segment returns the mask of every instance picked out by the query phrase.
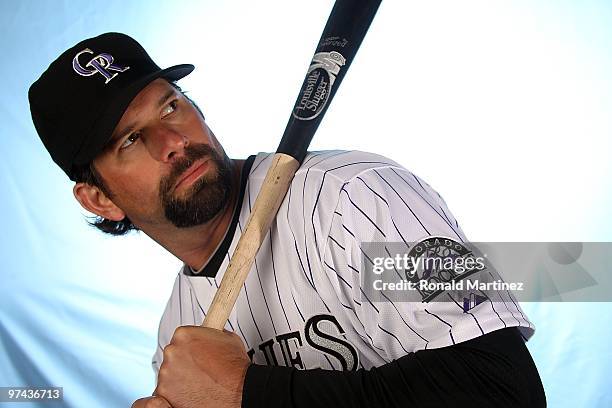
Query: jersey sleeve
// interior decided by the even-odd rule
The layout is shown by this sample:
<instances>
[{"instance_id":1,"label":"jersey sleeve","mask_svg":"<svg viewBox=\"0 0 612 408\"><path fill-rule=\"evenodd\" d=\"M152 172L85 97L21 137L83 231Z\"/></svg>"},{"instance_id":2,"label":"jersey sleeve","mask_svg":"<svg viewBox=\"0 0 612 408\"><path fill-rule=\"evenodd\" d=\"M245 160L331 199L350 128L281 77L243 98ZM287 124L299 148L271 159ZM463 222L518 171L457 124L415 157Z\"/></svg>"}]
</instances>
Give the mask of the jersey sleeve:
<instances>
[{"instance_id":1,"label":"jersey sleeve","mask_svg":"<svg viewBox=\"0 0 612 408\"><path fill-rule=\"evenodd\" d=\"M542 408L546 406L546 396L536 367L517 329L508 328L450 347L420 351L397 359L373 370L359 369L355 371L313 370L298 370L294 368L274 366L251 365L246 372L242 398L242 408L325 408L329 407L340 408L365 407L371 408L430 407L447 407L454 406L487 407L493 406Z\"/></svg>"},{"instance_id":2,"label":"jersey sleeve","mask_svg":"<svg viewBox=\"0 0 612 408\"><path fill-rule=\"evenodd\" d=\"M373 242L382 243L386 251L388 243L403 243L410 247L414 242L433 236L443 236L462 243L466 241L465 235L441 196L421 179L402 167L385 166L367 170L353 177L342 186L337 206L334 212L323 256L323 268L336 295L344 307L343 311L354 327L358 327L363 331L360 335L386 361L394 360L408 353L423 349L443 347L471 339L500 328L521 325L506 323L492 312L488 304L466 315L460 305L449 301L429 303L383 299L374 302L365 292L363 286L364 262L371 262L363 244ZM524 320L522 325L529 325L528 321Z\"/></svg>"},{"instance_id":3,"label":"jersey sleeve","mask_svg":"<svg viewBox=\"0 0 612 408\"><path fill-rule=\"evenodd\" d=\"M429 184L404 168L387 166L368 170L354 177L341 188L337 211L343 216L343 228L356 242L408 242L434 235L443 235L462 242L466 240L465 235L443 199ZM352 236L347 229L350 225L358 235Z\"/></svg>"}]
</instances>

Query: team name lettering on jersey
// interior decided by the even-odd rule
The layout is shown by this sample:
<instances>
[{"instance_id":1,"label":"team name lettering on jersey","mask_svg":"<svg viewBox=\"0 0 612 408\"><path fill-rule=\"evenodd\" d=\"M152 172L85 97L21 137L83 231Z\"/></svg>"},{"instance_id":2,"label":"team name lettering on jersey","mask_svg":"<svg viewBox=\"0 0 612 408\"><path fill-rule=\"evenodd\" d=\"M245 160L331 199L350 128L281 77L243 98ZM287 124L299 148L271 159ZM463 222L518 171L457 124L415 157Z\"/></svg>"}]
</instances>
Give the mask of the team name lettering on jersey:
<instances>
[{"instance_id":1,"label":"team name lettering on jersey","mask_svg":"<svg viewBox=\"0 0 612 408\"><path fill-rule=\"evenodd\" d=\"M354 371L358 366L358 354L354 346L341 337L346 333L333 315L315 315L306 322L303 334L297 331L281 334L258 345L258 349L264 357L267 365L280 365L274 348L275 340L279 345L283 358L285 366L303 369L310 368L305 366L300 354L299 350L305 347L302 337L303 336L309 346L338 360L344 371ZM256 352L252 347L247 353L252 362Z\"/></svg>"}]
</instances>

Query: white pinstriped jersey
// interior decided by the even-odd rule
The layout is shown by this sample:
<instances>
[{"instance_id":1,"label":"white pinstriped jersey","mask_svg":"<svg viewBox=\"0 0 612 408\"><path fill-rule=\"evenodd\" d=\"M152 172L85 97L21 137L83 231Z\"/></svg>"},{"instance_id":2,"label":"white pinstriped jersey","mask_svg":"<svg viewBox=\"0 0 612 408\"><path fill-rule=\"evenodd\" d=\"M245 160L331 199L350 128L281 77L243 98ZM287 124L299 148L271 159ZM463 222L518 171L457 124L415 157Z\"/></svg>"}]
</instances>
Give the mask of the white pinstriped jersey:
<instances>
[{"instance_id":1,"label":"white pinstriped jersey","mask_svg":"<svg viewBox=\"0 0 612 408\"><path fill-rule=\"evenodd\" d=\"M442 347L465 341L505 327L518 326L526 339L532 336L534 327L511 294L499 292L498 298L481 303L466 312L457 302L372 302L361 289L362 257L361 242L415 242L429 236L444 236L463 242L467 240L441 197L427 184L395 162L375 154L352 151L310 152L297 173L261 248L226 327L242 338L254 363L293 366L298 368L351 369L379 366L413 351ZM270 163L273 154L261 153L254 158L248 179L243 175L244 196L234 217L238 221L234 231L231 226L224 241L201 273L194 275L188 267L183 267L177 277L159 328L159 344L153 360L154 370L159 371L163 351L178 326L201 324L237 243ZM215 277L216 265L210 264L215 258L220 265Z\"/></svg>"}]
</instances>

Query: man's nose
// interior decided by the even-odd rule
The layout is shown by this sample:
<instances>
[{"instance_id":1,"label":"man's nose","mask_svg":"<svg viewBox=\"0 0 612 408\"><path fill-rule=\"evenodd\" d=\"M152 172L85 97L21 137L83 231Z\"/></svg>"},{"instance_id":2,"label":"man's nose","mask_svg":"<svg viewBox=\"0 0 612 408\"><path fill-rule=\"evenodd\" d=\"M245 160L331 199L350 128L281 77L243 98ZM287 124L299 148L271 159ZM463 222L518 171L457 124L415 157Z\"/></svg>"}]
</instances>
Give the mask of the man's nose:
<instances>
[{"instance_id":1,"label":"man's nose","mask_svg":"<svg viewBox=\"0 0 612 408\"><path fill-rule=\"evenodd\" d=\"M181 133L171 128L163 126L158 126L150 131L145 143L150 154L156 160L163 162L169 162L174 158L183 154L185 148L189 143L189 139Z\"/></svg>"}]
</instances>

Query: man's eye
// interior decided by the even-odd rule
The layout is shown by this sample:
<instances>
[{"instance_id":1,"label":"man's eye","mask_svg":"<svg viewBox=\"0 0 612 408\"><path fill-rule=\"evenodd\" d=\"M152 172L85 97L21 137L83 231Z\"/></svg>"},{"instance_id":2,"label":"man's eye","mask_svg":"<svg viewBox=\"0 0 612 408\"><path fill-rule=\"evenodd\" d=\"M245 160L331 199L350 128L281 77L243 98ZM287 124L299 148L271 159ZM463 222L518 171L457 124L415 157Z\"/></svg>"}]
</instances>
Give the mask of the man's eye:
<instances>
[{"instance_id":1,"label":"man's eye","mask_svg":"<svg viewBox=\"0 0 612 408\"><path fill-rule=\"evenodd\" d=\"M138 140L140 138L140 134L139 132L135 132L131 134L130 134L121 145L120 148L120 150L122 150L128 147Z\"/></svg>"},{"instance_id":2,"label":"man's eye","mask_svg":"<svg viewBox=\"0 0 612 408\"><path fill-rule=\"evenodd\" d=\"M172 113L176 110L177 106L177 100L173 100L164 108L161 115L162 117L163 118Z\"/></svg>"}]
</instances>

